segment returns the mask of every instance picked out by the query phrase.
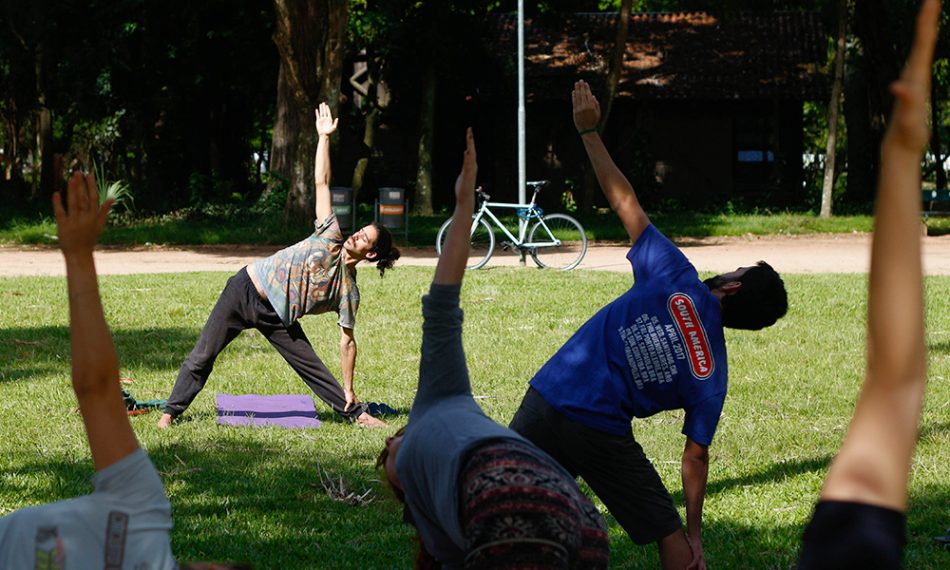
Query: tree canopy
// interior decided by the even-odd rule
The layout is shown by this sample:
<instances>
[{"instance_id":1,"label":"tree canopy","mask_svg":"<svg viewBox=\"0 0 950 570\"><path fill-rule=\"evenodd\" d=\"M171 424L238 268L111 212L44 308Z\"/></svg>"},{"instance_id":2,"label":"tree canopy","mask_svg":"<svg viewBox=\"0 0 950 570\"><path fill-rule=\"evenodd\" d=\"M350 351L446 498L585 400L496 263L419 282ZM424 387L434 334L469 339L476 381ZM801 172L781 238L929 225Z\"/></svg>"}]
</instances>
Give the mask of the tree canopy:
<instances>
[{"instance_id":1,"label":"tree canopy","mask_svg":"<svg viewBox=\"0 0 950 570\"><path fill-rule=\"evenodd\" d=\"M363 187L360 200L371 200L375 186L401 185L431 210L451 202L451 184L461 142L462 127L473 120L497 123L490 137L478 140L485 157L513 152L514 110L502 115L486 101L510 101L515 79L488 57L494 15L514 11L516 1L325 0L310 4L323 8L299 11L306 3L281 0L92 0L82 3L41 0L7 0L0 9L0 189L7 204L48 197L72 164L97 165L108 179L127 181L142 212L164 212L199 203L251 204L270 192L291 211L307 212L310 107L327 98L341 116L341 134L334 149L335 185ZM916 0L854 2L846 62L844 122L848 130L838 145L848 198L857 203L869 199L876 170L876 147L890 108L888 86L906 55ZM806 10L820 12L830 39L837 28L835 0L632 0L633 11L705 11L724 18L746 11ZM555 19L576 11L618 11L621 0L538 0L525 2L529 17ZM937 154L946 140L947 26L943 27L935 74ZM805 109L807 148L823 149L823 113ZM316 62L291 74L293 58ZM484 172L506 172L513 155ZM286 22L292 22L298 36L288 37ZM300 97L301 77L312 83Z\"/></svg>"}]
</instances>

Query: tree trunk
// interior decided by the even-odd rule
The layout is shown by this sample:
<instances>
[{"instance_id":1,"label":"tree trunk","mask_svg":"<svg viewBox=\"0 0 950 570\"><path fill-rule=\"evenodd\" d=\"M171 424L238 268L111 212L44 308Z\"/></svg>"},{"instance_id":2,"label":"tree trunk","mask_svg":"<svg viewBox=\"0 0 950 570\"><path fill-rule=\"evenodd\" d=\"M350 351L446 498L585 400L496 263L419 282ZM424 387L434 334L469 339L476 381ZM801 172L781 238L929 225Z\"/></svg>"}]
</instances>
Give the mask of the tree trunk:
<instances>
[{"instance_id":1,"label":"tree trunk","mask_svg":"<svg viewBox=\"0 0 950 570\"><path fill-rule=\"evenodd\" d=\"M835 55L834 82L828 110L828 137L826 146L823 184L820 213L821 218L830 218L832 214L832 197L835 175L837 128L843 79L844 63L846 51L846 43L848 12L848 0L839 0L838 11L838 30Z\"/></svg>"},{"instance_id":2,"label":"tree trunk","mask_svg":"<svg viewBox=\"0 0 950 570\"><path fill-rule=\"evenodd\" d=\"M377 122L379 114L379 109L374 106L365 116L363 144L363 151L367 154L358 160L352 176L351 185L353 195L358 201L361 196L366 172L375 147L375 139Z\"/></svg>"},{"instance_id":3,"label":"tree trunk","mask_svg":"<svg viewBox=\"0 0 950 570\"><path fill-rule=\"evenodd\" d=\"M12 100L6 101L11 108L10 113L4 117L4 127L7 146L4 150L4 166L3 179L9 181L19 180L21 177L19 150L19 131L20 123L15 101Z\"/></svg>"},{"instance_id":4,"label":"tree trunk","mask_svg":"<svg viewBox=\"0 0 950 570\"><path fill-rule=\"evenodd\" d=\"M418 163L416 181L414 213L422 215L429 215L433 214L432 195L432 160L436 82L434 65L430 64L426 67L423 83L422 103L420 113L420 133L418 149Z\"/></svg>"},{"instance_id":5,"label":"tree trunk","mask_svg":"<svg viewBox=\"0 0 950 570\"><path fill-rule=\"evenodd\" d=\"M359 201L362 193L365 175L374 152L375 148L377 125L381 112L381 107L379 95L380 85L378 81L378 67L373 56L369 55L364 50L365 62L365 68L361 69L350 78L350 83L361 97L353 97L359 103L359 107L364 116L364 134L362 144L362 150L364 154L356 163L351 180L351 187L355 201ZM365 83L356 82L357 75L365 74Z\"/></svg>"},{"instance_id":6,"label":"tree trunk","mask_svg":"<svg viewBox=\"0 0 950 570\"><path fill-rule=\"evenodd\" d=\"M38 184L35 176L33 188L34 197L50 197L54 190L54 181L55 177L54 168L52 118L52 114L47 104L45 78L45 51L43 45L39 44L36 48L34 59L36 77L37 109L35 126L36 144L36 162L39 167L40 174Z\"/></svg>"},{"instance_id":7,"label":"tree trunk","mask_svg":"<svg viewBox=\"0 0 950 570\"><path fill-rule=\"evenodd\" d=\"M273 39L280 56L275 123L273 133L270 167L270 172L288 183L288 195L284 213L288 221L305 221L313 218L313 162L316 145L313 111L321 101L327 101L335 116L339 100L348 6L346 0L274 0L276 23Z\"/></svg>"},{"instance_id":8,"label":"tree trunk","mask_svg":"<svg viewBox=\"0 0 950 570\"><path fill-rule=\"evenodd\" d=\"M621 4L617 24L615 39L607 81L607 90L604 95L603 110L600 127L605 128L613 106L623 68L623 61L628 39L630 18L632 6L632 0L621 0ZM597 184L592 168L588 167L585 171L583 183L582 197L579 207L581 212L592 212L595 197Z\"/></svg>"},{"instance_id":9,"label":"tree trunk","mask_svg":"<svg viewBox=\"0 0 950 570\"><path fill-rule=\"evenodd\" d=\"M940 131L938 96L938 92L936 84L936 77L931 77L931 105L932 122L931 151L935 158L936 185L938 190L946 190L947 184L946 173L943 166L943 158Z\"/></svg>"}]
</instances>

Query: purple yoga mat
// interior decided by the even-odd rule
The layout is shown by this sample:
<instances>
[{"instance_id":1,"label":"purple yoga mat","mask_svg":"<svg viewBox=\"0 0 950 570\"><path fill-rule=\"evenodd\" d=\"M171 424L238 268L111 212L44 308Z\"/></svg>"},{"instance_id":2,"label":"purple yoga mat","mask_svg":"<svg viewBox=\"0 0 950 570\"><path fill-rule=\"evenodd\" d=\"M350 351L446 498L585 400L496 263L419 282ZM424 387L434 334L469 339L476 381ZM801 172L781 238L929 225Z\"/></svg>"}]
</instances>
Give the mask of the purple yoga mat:
<instances>
[{"instance_id":1,"label":"purple yoga mat","mask_svg":"<svg viewBox=\"0 0 950 570\"><path fill-rule=\"evenodd\" d=\"M252 394L246 395L235 395L216 393L218 424L224 425L257 427L266 426L275 426L287 428L315 428L321 425L311 395L273 395L265 396Z\"/></svg>"}]
</instances>

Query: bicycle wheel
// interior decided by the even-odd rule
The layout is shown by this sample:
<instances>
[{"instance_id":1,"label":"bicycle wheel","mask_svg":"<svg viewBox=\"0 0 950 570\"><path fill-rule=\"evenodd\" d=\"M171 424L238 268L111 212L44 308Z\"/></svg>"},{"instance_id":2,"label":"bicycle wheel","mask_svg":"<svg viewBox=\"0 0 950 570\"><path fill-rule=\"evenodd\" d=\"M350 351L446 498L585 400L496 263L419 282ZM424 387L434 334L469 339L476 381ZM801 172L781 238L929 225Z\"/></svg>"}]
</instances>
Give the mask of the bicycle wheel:
<instances>
[{"instance_id":1,"label":"bicycle wheel","mask_svg":"<svg viewBox=\"0 0 950 570\"><path fill-rule=\"evenodd\" d=\"M491 227L485 219L479 219L477 224L473 228L471 237L469 257L466 266L467 269L478 269L484 266L488 262L492 255L495 244L495 238ZM451 223L451 218L442 225L437 235L436 246L437 253L441 255L443 244L448 232L447 231Z\"/></svg>"},{"instance_id":2,"label":"bicycle wheel","mask_svg":"<svg viewBox=\"0 0 950 570\"><path fill-rule=\"evenodd\" d=\"M568 215L556 213L543 216L541 220L532 227L529 234L529 242L526 246L530 247L531 256L538 267L562 270L571 270L581 263L586 253L587 247L587 239L583 228L579 222ZM555 239L559 241L559 245L554 245Z\"/></svg>"}]
</instances>

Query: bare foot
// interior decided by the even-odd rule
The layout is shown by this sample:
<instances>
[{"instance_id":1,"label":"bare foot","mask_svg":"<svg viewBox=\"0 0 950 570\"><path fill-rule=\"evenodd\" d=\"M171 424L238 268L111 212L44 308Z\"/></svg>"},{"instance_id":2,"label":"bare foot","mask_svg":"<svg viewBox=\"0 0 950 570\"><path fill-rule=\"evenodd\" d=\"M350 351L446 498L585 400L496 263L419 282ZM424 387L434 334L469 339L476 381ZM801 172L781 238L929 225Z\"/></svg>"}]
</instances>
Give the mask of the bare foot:
<instances>
[{"instance_id":1,"label":"bare foot","mask_svg":"<svg viewBox=\"0 0 950 570\"><path fill-rule=\"evenodd\" d=\"M376 418L365 412L364 412L359 416L357 417L356 422L360 427L373 428L384 428L389 426L384 422Z\"/></svg>"},{"instance_id":2,"label":"bare foot","mask_svg":"<svg viewBox=\"0 0 950 570\"><path fill-rule=\"evenodd\" d=\"M167 413L164 413L157 423L157 428L164 429L168 427L172 424L174 417Z\"/></svg>"}]
</instances>

